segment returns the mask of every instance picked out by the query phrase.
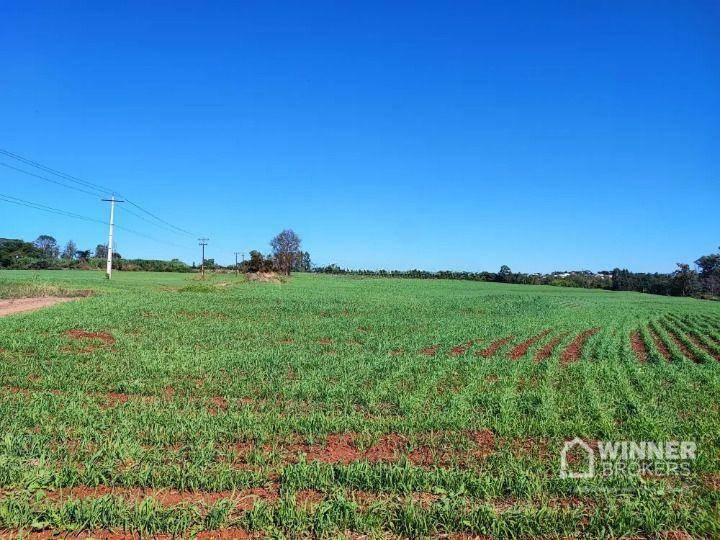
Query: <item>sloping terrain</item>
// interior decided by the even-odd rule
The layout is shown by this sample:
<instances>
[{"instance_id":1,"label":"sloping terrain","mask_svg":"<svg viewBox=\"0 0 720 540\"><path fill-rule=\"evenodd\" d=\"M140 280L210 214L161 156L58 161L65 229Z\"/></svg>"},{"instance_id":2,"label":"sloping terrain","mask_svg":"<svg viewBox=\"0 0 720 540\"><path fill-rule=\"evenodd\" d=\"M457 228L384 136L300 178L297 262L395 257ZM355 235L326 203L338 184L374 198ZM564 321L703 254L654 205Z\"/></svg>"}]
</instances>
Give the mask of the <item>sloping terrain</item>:
<instances>
[{"instance_id":1,"label":"sloping terrain","mask_svg":"<svg viewBox=\"0 0 720 540\"><path fill-rule=\"evenodd\" d=\"M99 290L98 296L0 320L0 529L50 534L80 530L97 535L139 533L239 537L280 533L292 536L378 535L403 537L481 535L497 537L619 536L650 537L687 533L703 537L717 536L720 481L720 303L628 293L451 281L427 281L299 275L282 284L248 282L223 275L222 286L187 275L118 273L110 283L94 272L45 272L42 277L64 287ZM592 446L603 440L693 440L699 450L688 474L583 479L560 479L559 458L564 441L580 436ZM27 280L23 272L4 272L0 279Z\"/></svg>"}]
</instances>

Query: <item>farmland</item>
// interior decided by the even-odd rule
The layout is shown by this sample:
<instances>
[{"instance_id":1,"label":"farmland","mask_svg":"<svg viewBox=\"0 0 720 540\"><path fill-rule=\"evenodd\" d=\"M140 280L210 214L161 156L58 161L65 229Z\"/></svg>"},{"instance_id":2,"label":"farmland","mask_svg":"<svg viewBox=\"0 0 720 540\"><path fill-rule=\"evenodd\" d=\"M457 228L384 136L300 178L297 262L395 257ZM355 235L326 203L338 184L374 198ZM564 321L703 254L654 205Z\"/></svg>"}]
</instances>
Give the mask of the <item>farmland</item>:
<instances>
[{"instance_id":1,"label":"farmland","mask_svg":"<svg viewBox=\"0 0 720 540\"><path fill-rule=\"evenodd\" d=\"M0 529L16 532L49 531L242 536L246 535L415 537L460 534L500 537L613 536L720 535L720 303L631 293L459 281L378 279L298 274L285 283L250 283L232 275L217 275L201 281L193 274L119 273L108 283L99 272L1 272L0 296L22 284L23 290L94 290L90 297L0 319L0 491ZM687 476L622 476L568 479L558 477L559 454L564 442L577 436L585 440L696 441L697 455Z\"/></svg>"}]
</instances>

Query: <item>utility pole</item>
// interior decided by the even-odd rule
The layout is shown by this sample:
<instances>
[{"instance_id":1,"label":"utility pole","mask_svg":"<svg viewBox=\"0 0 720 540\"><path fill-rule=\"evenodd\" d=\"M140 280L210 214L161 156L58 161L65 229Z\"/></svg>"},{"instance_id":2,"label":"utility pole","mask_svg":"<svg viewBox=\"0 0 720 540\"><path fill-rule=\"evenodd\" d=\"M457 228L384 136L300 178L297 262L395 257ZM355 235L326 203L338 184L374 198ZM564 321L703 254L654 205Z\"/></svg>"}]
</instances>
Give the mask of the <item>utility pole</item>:
<instances>
[{"instance_id":1,"label":"utility pole","mask_svg":"<svg viewBox=\"0 0 720 540\"><path fill-rule=\"evenodd\" d=\"M236 275L239 275L238 258L238 254L241 252L234 252L235 258L235 265Z\"/></svg>"},{"instance_id":2,"label":"utility pole","mask_svg":"<svg viewBox=\"0 0 720 540\"><path fill-rule=\"evenodd\" d=\"M207 238L200 238L199 240L198 238L199 244L202 248L201 270L201 275L204 276L205 251L205 246L206 246L209 239Z\"/></svg>"},{"instance_id":3,"label":"utility pole","mask_svg":"<svg viewBox=\"0 0 720 540\"><path fill-rule=\"evenodd\" d=\"M117 200L114 195L109 199L102 199L103 202L110 202L109 238L107 249L106 278L111 280L112 270L113 241L114 223L114 212L115 204L125 202L122 200Z\"/></svg>"}]
</instances>

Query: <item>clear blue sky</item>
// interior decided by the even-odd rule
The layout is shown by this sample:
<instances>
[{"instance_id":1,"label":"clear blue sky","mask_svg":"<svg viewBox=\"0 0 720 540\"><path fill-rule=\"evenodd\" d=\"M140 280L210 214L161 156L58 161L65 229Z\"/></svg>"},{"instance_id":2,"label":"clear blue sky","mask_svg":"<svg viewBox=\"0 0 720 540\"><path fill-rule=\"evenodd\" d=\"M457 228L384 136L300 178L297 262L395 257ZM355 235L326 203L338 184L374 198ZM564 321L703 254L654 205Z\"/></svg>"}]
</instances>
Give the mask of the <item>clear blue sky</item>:
<instances>
[{"instance_id":1,"label":"clear blue sky","mask_svg":"<svg viewBox=\"0 0 720 540\"><path fill-rule=\"evenodd\" d=\"M111 186L175 224L211 238L207 256L228 263L234 250L267 249L270 237L284 227L296 229L316 263L354 267L495 270L504 263L516 271L626 267L639 271L672 271L675 261L690 261L720 245L720 5L717 1L543 2L33 2L3 1L0 35L0 146L76 176ZM106 228L0 203L0 236L31 239L44 232L87 248L105 241ZM108 207L94 199L0 168L0 192L105 220ZM119 232L116 245L123 256L200 260L194 238L167 235L177 248ZM166 233L124 213L119 222L162 239Z\"/></svg>"}]
</instances>

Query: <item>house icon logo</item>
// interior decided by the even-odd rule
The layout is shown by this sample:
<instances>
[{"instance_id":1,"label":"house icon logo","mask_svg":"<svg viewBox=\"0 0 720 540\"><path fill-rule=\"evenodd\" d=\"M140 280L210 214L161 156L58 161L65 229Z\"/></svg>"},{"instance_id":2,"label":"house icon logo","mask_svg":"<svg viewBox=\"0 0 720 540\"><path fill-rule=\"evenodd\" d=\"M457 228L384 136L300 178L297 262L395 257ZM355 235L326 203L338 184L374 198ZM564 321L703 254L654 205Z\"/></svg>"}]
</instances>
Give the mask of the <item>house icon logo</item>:
<instances>
[{"instance_id":1,"label":"house icon logo","mask_svg":"<svg viewBox=\"0 0 720 540\"><path fill-rule=\"evenodd\" d=\"M595 474L595 451L581 438L577 437L570 441L566 441L560 454L560 477L572 479L586 479L593 478ZM586 454L587 460L585 468L579 471L571 470L570 464L568 457L569 452L573 457L576 448L582 453Z\"/></svg>"}]
</instances>

